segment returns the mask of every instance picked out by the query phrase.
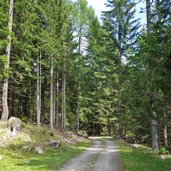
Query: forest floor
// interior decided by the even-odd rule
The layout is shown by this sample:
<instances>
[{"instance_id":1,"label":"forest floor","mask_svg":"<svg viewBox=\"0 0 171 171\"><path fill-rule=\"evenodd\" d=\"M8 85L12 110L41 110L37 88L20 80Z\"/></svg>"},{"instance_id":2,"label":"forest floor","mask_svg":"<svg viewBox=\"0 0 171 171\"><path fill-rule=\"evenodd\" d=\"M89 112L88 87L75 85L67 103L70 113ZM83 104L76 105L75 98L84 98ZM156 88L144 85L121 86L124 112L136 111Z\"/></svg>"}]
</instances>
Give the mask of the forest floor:
<instances>
[{"instance_id":1,"label":"forest floor","mask_svg":"<svg viewBox=\"0 0 171 171\"><path fill-rule=\"evenodd\" d=\"M115 141L118 145L120 149L120 158L122 162L124 170L127 171L171 171L171 155L165 155L161 156L151 150L151 148L144 145L140 145L140 143L137 147L133 147L127 146L129 145L122 141L115 140Z\"/></svg>"},{"instance_id":2,"label":"forest floor","mask_svg":"<svg viewBox=\"0 0 171 171\"><path fill-rule=\"evenodd\" d=\"M120 161L118 152L118 148L114 143L112 138L104 138L94 137L92 138L94 142L92 147L88 148L88 150L83 153L70 161L63 166L59 171L123 171L122 166Z\"/></svg>"},{"instance_id":3,"label":"forest floor","mask_svg":"<svg viewBox=\"0 0 171 171\"><path fill-rule=\"evenodd\" d=\"M0 122L0 171L53 171L59 169L59 171L124 171L171 171L171 155L167 155L161 156L152 152L151 148L146 146L142 145L135 147L129 146L125 143L121 141L115 140L110 137L94 137L89 139L79 136L70 130L63 131L57 130L53 133L49 130L48 126L37 127L36 125L29 124L25 125L20 133L15 137L11 137L10 129L5 124ZM52 148L47 144L52 140L57 140L60 144L59 148ZM43 154L38 154L35 150L36 147L40 147L43 151Z\"/></svg>"},{"instance_id":4,"label":"forest floor","mask_svg":"<svg viewBox=\"0 0 171 171\"><path fill-rule=\"evenodd\" d=\"M67 130L64 132L57 130L52 134L52 133L47 126L37 127L36 125L28 124L23 127L21 132L14 137L11 136L10 130L5 123L0 123L0 171L53 171L61 167L65 163L78 155L87 149L87 147L91 147L92 141L80 136L69 130ZM56 140L60 143L59 148L52 148L47 144L52 140ZM41 149L44 151L40 153L34 150L37 148Z\"/></svg>"}]
</instances>

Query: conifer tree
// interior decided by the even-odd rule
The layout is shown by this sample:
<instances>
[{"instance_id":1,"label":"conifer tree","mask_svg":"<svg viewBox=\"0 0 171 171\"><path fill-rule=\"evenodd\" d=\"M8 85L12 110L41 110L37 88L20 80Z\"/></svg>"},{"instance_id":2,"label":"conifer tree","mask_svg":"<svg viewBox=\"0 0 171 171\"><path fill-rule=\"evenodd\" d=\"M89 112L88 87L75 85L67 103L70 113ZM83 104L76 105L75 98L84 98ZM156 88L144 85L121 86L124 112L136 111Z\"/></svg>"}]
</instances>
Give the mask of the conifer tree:
<instances>
[{"instance_id":1,"label":"conifer tree","mask_svg":"<svg viewBox=\"0 0 171 171\"><path fill-rule=\"evenodd\" d=\"M139 19L135 19L134 17L135 13L135 7L136 3L131 1L121 0L122 1L114 0L115 1L108 0L107 3L107 7L111 7L110 8L109 10L104 12L103 21L104 28L109 32L109 36L114 38L113 39L114 45L113 50L115 53L115 60L117 67L117 75L118 79L117 84L117 102L116 106L117 106L115 110L117 114L119 120L117 124L118 124L118 136L121 136L122 132L121 124L120 126L122 111L122 99L121 101L122 94L123 74L124 70L124 66L122 61L126 59L123 58L128 58L128 50L132 49L132 50L136 48L135 44L137 40L137 31L139 27Z\"/></svg>"}]
</instances>

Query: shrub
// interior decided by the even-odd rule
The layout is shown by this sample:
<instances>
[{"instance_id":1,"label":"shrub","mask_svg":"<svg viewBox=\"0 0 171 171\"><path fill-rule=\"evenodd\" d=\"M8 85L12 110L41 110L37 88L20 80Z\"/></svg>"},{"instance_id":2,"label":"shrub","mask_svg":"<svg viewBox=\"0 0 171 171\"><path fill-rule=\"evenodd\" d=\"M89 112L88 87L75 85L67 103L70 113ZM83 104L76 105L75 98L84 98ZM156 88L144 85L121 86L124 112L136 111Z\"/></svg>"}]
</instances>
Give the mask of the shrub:
<instances>
[{"instance_id":1,"label":"shrub","mask_svg":"<svg viewBox=\"0 0 171 171\"><path fill-rule=\"evenodd\" d=\"M164 148L166 148L166 149L169 153L170 155L171 153L171 146L168 146Z\"/></svg>"},{"instance_id":2,"label":"shrub","mask_svg":"<svg viewBox=\"0 0 171 171\"><path fill-rule=\"evenodd\" d=\"M161 147L159 150L159 154L162 155L169 154L169 152L165 147Z\"/></svg>"}]
</instances>

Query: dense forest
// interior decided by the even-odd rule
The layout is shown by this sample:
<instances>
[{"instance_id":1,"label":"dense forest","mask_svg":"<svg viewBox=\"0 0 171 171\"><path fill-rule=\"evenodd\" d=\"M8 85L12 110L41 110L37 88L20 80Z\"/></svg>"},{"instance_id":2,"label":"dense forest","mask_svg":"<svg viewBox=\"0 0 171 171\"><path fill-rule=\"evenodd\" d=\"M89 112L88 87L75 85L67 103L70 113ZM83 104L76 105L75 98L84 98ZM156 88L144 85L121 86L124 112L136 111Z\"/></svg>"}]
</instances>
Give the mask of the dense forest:
<instances>
[{"instance_id":1,"label":"dense forest","mask_svg":"<svg viewBox=\"0 0 171 171\"><path fill-rule=\"evenodd\" d=\"M39 126L43 124L49 124L51 129L58 128L62 130L69 128L77 131L84 130L90 135L113 135L119 138L124 138L133 137L137 141L145 143L152 144L153 150L157 150L161 146L169 146L171 141L171 30L171 1L165 0L146 0L146 7L142 8L141 12L146 14L146 23L143 27L140 23L141 18L136 18L136 6L142 0L107 0L107 10L102 13L101 22L97 18L93 9L89 7L86 0L79 0L75 1L67 0L0 0L0 112L2 121L7 121L10 116L18 117L27 122L34 122Z\"/></svg>"}]
</instances>

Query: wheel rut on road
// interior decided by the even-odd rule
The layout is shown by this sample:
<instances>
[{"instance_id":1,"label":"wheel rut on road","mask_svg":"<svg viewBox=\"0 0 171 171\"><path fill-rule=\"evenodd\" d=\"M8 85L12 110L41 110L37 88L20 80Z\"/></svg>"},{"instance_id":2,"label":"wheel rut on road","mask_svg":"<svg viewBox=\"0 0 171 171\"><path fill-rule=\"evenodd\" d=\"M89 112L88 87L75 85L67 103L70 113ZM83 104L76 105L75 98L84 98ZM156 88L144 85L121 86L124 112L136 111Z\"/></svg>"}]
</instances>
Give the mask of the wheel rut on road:
<instances>
[{"instance_id":1,"label":"wheel rut on road","mask_svg":"<svg viewBox=\"0 0 171 171\"><path fill-rule=\"evenodd\" d=\"M94 141L92 146L87 150L83 153L75 158L71 160L67 163L60 169L57 171L123 171L123 169L120 161L118 152L119 150L118 148L111 139L100 138L98 137L94 137L93 140Z\"/></svg>"}]
</instances>

